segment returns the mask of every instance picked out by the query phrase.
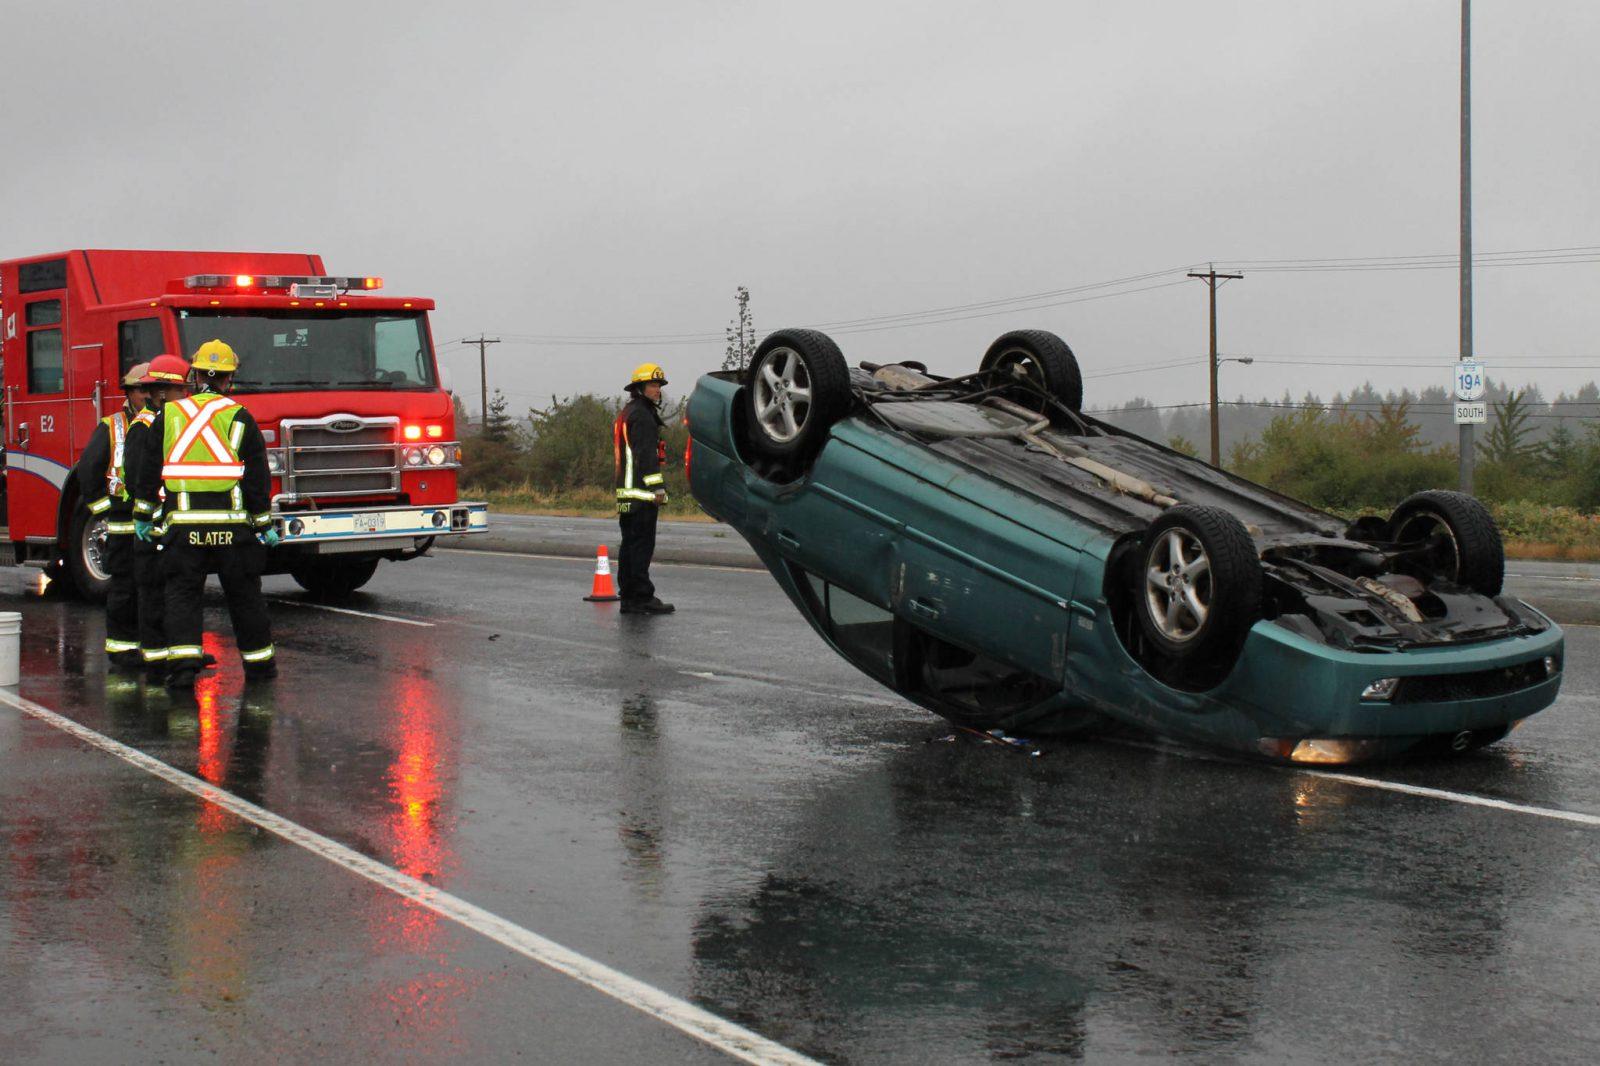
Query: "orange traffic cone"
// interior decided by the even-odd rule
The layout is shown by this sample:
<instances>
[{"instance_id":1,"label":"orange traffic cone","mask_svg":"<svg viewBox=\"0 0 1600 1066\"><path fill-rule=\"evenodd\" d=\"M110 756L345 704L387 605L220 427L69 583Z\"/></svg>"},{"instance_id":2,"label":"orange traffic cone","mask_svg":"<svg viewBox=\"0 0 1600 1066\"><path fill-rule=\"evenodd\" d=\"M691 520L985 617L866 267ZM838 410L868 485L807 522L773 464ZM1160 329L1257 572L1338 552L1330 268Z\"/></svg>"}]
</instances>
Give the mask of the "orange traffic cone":
<instances>
[{"instance_id":1,"label":"orange traffic cone","mask_svg":"<svg viewBox=\"0 0 1600 1066\"><path fill-rule=\"evenodd\" d=\"M616 593L611 572L607 546L603 544L598 547L591 595L584 597L586 602L615 602L621 599Z\"/></svg>"}]
</instances>

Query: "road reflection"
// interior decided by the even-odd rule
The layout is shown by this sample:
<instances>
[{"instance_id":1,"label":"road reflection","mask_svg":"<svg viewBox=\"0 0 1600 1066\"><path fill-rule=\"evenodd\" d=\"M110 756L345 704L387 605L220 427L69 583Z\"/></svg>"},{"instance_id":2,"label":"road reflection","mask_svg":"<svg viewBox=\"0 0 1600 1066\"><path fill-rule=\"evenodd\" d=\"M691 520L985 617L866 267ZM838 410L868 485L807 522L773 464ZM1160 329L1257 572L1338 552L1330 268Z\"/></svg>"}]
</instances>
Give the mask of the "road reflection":
<instances>
[{"instance_id":1,"label":"road reflection","mask_svg":"<svg viewBox=\"0 0 1600 1066\"><path fill-rule=\"evenodd\" d=\"M1240 788L1229 788L1232 770L1128 752L1108 756L1122 771L1093 767L1105 790L1096 798L1077 777L1096 756L1074 760L1069 782L1062 769L959 745L927 745L816 797L801 824L773 831L786 843L752 891L707 902L695 923L693 988L701 1003L815 1055L851 1060L916 1057L908 1033L954 1033L952 1057L1166 1053L1199 1055L1247 1053L1287 1059L1312 1048L1309 1018L1355 1009L1349 1004L1304 1004L1296 992L1336 975L1345 987L1368 971L1382 973L1387 987L1405 987L1420 1016L1490 1008L1501 991L1495 970L1508 963L1508 916L1555 887L1529 875L1527 856L1491 858L1465 869L1444 857L1462 854L1460 842L1442 838L1436 863L1402 842L1370 802L1345 810L1349 787L1255 767L1240 769ZM1443 838L1467 830L1475 815L1446 807L1424 811ZM1541 845L1554 866L1573 860L1548 839ZM1395 1010L1382 994L1370 991L1373 1011Z\"/></svg>"}]
</instances>

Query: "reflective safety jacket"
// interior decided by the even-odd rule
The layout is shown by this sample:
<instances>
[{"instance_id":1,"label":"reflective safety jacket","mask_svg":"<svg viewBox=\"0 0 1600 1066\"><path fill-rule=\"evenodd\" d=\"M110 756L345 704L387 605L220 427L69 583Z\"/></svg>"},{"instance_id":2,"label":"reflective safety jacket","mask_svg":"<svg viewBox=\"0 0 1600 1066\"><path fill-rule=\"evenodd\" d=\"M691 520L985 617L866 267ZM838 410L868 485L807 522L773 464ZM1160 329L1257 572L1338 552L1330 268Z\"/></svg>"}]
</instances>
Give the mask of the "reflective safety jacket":
<instances>
[{"instance_id":1,"label":"reflective safety jacket","mask_svg":"<svg viewBox=\"0 0 1600 1066\"><path fill-rule=\"evenodd\" d=\"M666 447L661 431L665 424L660 415L658 406L640 394L635 394L619 413L613 427L615 470L615 489L618 511L624 513L630 512L635 504L656 504L656 492L664 489L663 467L666 456Z\"/></svg>"},{"instance_id":2,"label":"reflective safety jacket","mask_svg":"<svg viewBox=\"0 0 1600 1066\"><path fill-rule=\"evenodd\" d=\"M259 531L270 525L270 479L263 436L248 411L231 399L211 393L200 393L166 403L137 441L140 455L135 467L134 512L140 518L155 516L162 488L167 496L156 535L164 537L175 528L249 526Z\"/></svg>"},{"instance_id":3,"label":"reflective safety jacket","mask_svg":"<svg viewBox=\"0 0 1600 1066\"><path fill-rule=\"evenodd\" d=\"M133 487L137 484L139 465L145 456L141 443L157 415L156 411L146 408L138 413L129 424L126 436L125 447L124 479L131 497ZM137 501L130 501L133 505L132 510L135 517L154 520L154 510L147 512L140 511ZM164 492L158 490L158 497L164 497Z\"/></svg>"},{"instance_id":4,"label":"reflective safety jacket","mask_svg":"<svg viewBox=\"0 0 1600 1066\"><path fill-rule=\"evenodd\" d=\"M109 533L116 535L133 533L130 517L131 497L125 471L126 437L137 414L127 405L121 410L101 419L92 433L75 471L81 498L85 500L90 515L107 515Z\"/></svg>"}]
</instances>

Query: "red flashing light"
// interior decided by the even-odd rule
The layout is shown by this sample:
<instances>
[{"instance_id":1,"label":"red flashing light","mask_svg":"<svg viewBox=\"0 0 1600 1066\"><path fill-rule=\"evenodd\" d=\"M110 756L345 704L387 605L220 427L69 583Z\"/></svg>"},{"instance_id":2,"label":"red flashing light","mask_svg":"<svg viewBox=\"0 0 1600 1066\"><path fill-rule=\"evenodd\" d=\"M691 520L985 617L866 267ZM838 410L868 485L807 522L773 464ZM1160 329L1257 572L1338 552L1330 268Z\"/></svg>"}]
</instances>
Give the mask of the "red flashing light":
<instances>
[{"instance_id":1,"label":"red flashing light","mask_svg":"<svg viewBox=\"0 0 1600 1066\"><path fill-rule=\"evenodd\" d=\"M363 289L370 290L380 289L384 286L382 277L363 277L359 279L359 287Z\"/></svg>"},{"instance_id":2,"label":"red flashing light","mask_svg":"<svg viewBox=\"0 0 1600 1066\"><path fill-rule=\"evenodd\" d=\"M426 434L429 439L441 439L444 434L444 428L442 425L432 424L426 427Z\"/></svg>"},{"instance_id":3,"label":"red flashing light","mask_svg":"<svg viewBox=\"0 0 1600 1066\"><path fill-rule=\"evenodd\" d=\"M254 276L246 274L242 274L234 276L234 285L238 288L249 288L254 286L255 282Z\"/></svg>"},{"instance_id":4,"label":"red flashing light","mask_svg":"<svg viewBox=\"0 0 1600 1066\"><path fill-rule=\"evenodd\" d=\"M406 425L403 429L403 436L405 440L410 441L420 440L423 434L423 428L418 425Z\"/></svg>"}]
</instances>

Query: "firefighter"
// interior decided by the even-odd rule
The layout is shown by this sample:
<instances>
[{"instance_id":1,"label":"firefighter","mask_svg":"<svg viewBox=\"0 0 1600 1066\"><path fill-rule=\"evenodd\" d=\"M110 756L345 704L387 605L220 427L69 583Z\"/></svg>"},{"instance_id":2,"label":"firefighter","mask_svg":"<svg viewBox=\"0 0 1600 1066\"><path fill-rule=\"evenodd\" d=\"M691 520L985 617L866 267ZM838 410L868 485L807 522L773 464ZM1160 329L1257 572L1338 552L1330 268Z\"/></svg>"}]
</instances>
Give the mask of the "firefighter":
<instances>
[{"instance_id":1,"label":"firefighter","mask_svg":"<svg viewBox=\"0 0 1600 1066\"><path fill-rule=\"evenodd\" d=\"M664 484L665 443L661 433L665 424L660 413L662 388L668 383L661 365L646 362L635 369L627 389L631 397L614 422L615 491L622 537L619 558L619 590L622 613L669 614L676 609L658 598L648 573L654 550L659 509L667 500Z\"/></svg>"},{"instance_id":2,"label":"firefighter","mask_svg":"<svg viewBox=\"0 0 1600 1066\"><path fill-rule=\"evenodd\" d=\"M167 494L158 523L137 517L137 535L160 544L168 688L190 688L202 663L203 593L207 573L219 575L247 680L274 676L276 669L269 621L260 585L265 549L276 545L279 537L270 520L270 481L263 435L249 412L228 397L239 362L235 350L218 338L198 346L190 368L193 395L167 402L142 438L135 496L153 515L159 489Z\"/></svg>"},{"instance_id":3,"label":"firefighter","mask_svg":"<svg viewBox=\"0 0 1600 1066\"><path fill-rule=\"evenodd\" d=\"M104 518L106 533L101 561L110 581L105 604L106 620L105 649L113 669L135 669L140 665L134 568L132 546L134 538L133 507L125 466L128 432L147 401L145 378L150 364L142 363L129 368L122 381L125 403L123 408L99 420L75 469L81 498L90 502L86 505L91 519Z\"/></svg>"},{"instance_id":4,"label":"firefighter","mask_svg":"<svg viewBox=\"0 0 1600 1066\"><path fill-rule=\"evenodd\" d=\"M167 645L163 629L164 587L160 570L160 555L156 543L136 538L133 545L134 579L137 595L137 627L140 657L148 680L164 679L166 671ZM152 359L144 379L148 394L147 406L129 425L126 468L128 485L139 485L140 467L148 452L141 444L142 436L168 401L187 395L188 364L178 356L162 354ZM134 501L133 519L156 523L160 521L160 499L154 502ZM216 659L208 654L203 657L203 665L213 665Z\"/></svg>"}]
</instances>

